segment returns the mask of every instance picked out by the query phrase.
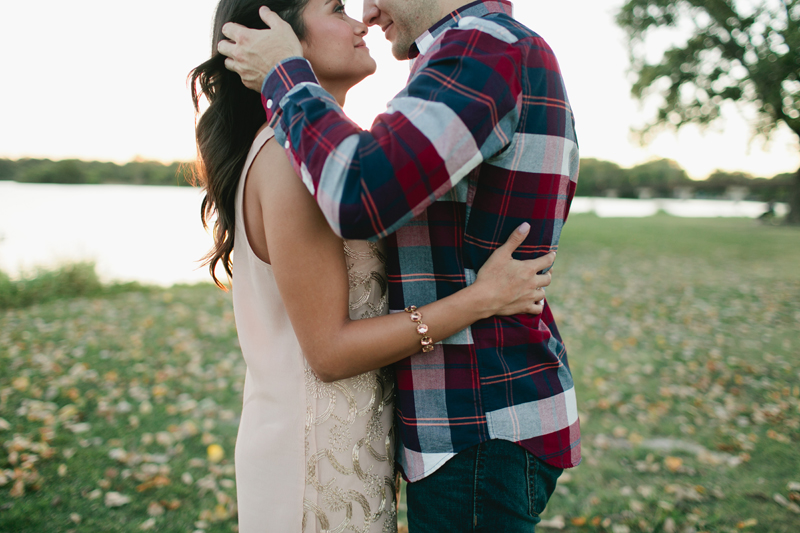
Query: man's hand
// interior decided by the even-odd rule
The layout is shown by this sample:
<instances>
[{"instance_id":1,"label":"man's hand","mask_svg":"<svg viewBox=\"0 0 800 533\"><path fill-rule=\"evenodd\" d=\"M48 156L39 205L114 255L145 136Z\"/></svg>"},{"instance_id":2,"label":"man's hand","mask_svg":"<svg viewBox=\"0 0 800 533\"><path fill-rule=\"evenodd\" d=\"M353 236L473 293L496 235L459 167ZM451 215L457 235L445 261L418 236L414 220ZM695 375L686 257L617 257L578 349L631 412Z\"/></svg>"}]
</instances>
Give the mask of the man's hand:
<instances>
[{"instance_id":1,"label":"man's hand","mask_svg":"<svg viewBox=\"0 0 800 533\"><path fill-rule=\"evenodd\" d=\"M220 41L217 47L218 51L227 57L225 64L226 68L239 74L245 86L260 93L266 75L280 62L289 58L303 55L302 45L289 24L284 21L267 7L261 6L259 14L269 29L263 30L254 30L235 23L227 23L222 28L222 32L229 40Z\"/></svg>"}]
</instances>

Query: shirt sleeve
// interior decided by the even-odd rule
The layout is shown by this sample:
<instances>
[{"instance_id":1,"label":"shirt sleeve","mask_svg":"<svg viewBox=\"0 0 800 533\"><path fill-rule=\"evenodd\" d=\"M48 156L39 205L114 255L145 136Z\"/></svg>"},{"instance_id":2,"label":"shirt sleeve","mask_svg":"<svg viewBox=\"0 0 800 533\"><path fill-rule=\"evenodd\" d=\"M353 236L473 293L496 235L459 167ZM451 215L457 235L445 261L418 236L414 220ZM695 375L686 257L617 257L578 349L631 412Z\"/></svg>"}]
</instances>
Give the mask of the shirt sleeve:
<instances>
[{"instance_id":1,"label":"shirt sleeve","mask_svg":"<svg viewBox=\"0 0 800 533\"><path fill-rule=\"evenodd\" d=\"M291 58L278 65L265 80L262 97L269 119L298 174L314 196L333 230L342 237L361 239L380 238L392 233L447 192L472 170L509 144L518 125L521 105L520 54L511 35L497 34L480 27L460 27L446 31L418 61L405 89L388 104L386 112L378 116L370 129L365 131L347 118L332 96L322 89L306 59Z\"/></svg>"}]
</instances>

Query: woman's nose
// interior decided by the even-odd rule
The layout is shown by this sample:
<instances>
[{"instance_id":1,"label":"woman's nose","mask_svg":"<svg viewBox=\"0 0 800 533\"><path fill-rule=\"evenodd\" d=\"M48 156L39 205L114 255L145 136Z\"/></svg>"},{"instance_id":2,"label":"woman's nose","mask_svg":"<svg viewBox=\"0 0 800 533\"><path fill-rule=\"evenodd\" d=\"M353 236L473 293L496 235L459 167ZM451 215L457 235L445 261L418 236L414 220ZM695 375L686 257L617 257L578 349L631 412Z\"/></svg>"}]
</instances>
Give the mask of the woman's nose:
<instances>
[{"instance_id":1,"label":"woman's nose","mask_svg":"<svg viewBox=\"0 0 800 533\"><path fill-rule=\"evenodd\" d=\"M368 32L368 28L367 25L357 20L353 19L354 23L353 24L354 34L361 36L366 36Z\"/></svg>"}]
</instances>

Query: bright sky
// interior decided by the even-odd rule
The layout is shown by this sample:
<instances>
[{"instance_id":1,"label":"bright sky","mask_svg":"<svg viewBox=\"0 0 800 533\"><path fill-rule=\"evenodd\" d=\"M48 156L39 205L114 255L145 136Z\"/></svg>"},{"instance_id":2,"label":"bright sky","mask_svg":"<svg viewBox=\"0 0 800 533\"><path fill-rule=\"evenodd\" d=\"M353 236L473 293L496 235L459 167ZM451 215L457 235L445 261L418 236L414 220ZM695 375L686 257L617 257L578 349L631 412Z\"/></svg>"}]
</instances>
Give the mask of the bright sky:
<instances>
[{"instance_id":1,"label":"bright sky","mask_svg":"<svg viewBox=\"0 0 800 533\"><path fill-rule=\"evenodd\" d=\"M167 161L194 159L193 113L185 81L189 70L209 57L211 22L217 0L141 0L133 4L99 0L58 1L46 0L35 2L0 2L0 31L10 48L5 57L0 92L0 157L78 158L123 162L139 157ZM630 134L630 126L643 123L649 112L630 98L627 77L627 55L623 34L614 24L613 15L624 0L517 0L516 17L542 35L557 53L575 112L582 156L599 158L630 166L658 157L674 158L695 178L704 178L715 169L740 170L766 177L800 168L800 148L796 135L782 126L766 148L760 140L752 141L748 125L733 105L717 128L704 132L689 128L676 135L664 132L648 147L640 147ZM373 29L366 39L379 66L378 73L351 91L346 110L361 126L367 126L405 82L408 64L394 61L379 29ZM352 16L360 17L361 0L348 0L347 9Z\"/></svg>"}]
</instances>

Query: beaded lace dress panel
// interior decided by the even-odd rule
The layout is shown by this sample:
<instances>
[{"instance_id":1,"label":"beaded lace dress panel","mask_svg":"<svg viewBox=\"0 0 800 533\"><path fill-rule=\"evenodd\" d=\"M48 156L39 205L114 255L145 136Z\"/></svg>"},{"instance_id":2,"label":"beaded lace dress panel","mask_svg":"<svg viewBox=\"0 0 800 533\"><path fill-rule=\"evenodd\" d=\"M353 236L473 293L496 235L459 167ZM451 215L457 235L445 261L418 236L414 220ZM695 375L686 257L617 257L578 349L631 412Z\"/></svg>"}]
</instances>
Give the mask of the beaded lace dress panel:
<instances>
[{"instance_id":1,"label":"beaded lace dress panel","mask_svg":"<svg viewBox=\"0 0 800 533\"><path fill-rule=\"evenodd\" d=\"M306 497L304 501L303 531L314 531L380 533L396 531L394 471L393 412L394 378L387 368L331 383L324 383L306 366L307 411L305 424L306 464ZM379 244L363 241L344 241L344 247L349 279L350 317L354 320L379 316L387 313L387 282L385 272L385 257Z\"/></svg>"}]
</instances>

